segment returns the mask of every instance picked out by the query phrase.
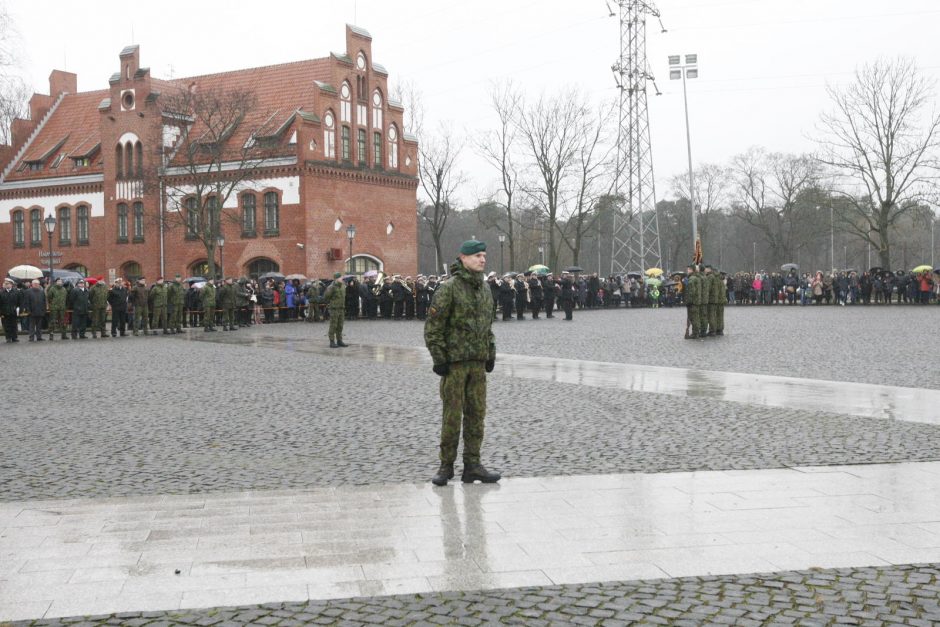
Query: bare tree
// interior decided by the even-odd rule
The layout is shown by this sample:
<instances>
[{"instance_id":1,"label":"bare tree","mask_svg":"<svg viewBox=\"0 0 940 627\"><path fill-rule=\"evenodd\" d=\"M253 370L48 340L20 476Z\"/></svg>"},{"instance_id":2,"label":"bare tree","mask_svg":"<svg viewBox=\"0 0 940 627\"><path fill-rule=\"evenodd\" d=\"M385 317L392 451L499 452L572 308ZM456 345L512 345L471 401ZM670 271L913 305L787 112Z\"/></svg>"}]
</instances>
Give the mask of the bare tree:
<instances>
[{"instance_id":1,"label":"bare tree","mask_svg":"<svg viewBox=\"0 0 940 627\"><path fill-rule=\"evenodd\" d=\"M19 34L5 4L0 4L0 145L8 145L12 143L11 127L13 120L27 118L28 112L27 103L30 97L30 90L22 79L12 72L18 65L17 51L20 46Z\"/></svg>"},{"instance_id":2,"label":"bare tree","mask_svg":"<svg viewBox=\"0 0 940 627\"><path fill-rule=\"evenodd\" d=\"M717 215L728 209L730 191L732 183L731 173L725 165L707 164L701 164L693 171L694 197L696 203L697 219L697 229L703 244L703 249L707 251L710 243L708 236L712 222L716 221ZM670 178L670 186L673 192L678 196L686 199L690 198L687 174L676 174ZM693 250L689 245L688 250Z\"/></svg>"},{"instance_id":3,"label":"bare tree","mask_svg":"<svg viewBox=\"0 0 940 627\"><path fill-rule=\"evenodd\" d=\"M436 135L424 134L420 138L418 172L421 186L429 202L425 204L419 204L419 217L429 227L435 248L435 260L436 268L440 269L443 258L441 241L453 204L454 195L457 189L465 180L464 174L457 169L457 162L462 145L452 134L450 127L442 123Z\"/></svg>"},{"instance_id":4,"label":"bare tree","mask_svg":"<svg viewBox=\"0 0 940 627\"><path fill-rule=\"evenodd\" d=\"M753 148L743 154L733 157L731 170L737 189L735 200L737 214L745 221L759 230L768 244L770 260L775 263L794 261L795 254L804 234L806 218L813 210L813 202L806 202L805 195L817 188L820 177L820 169L818 163L808 155L790 155L778 153L768 153L761 148Z\"/></svg>"},{"instance_id":5,"label":"bare tree","mask_svg":"<svg viewBox=\"0 0 940 627\"><path fill-rule=\"evenodd\" d=\"M598 205L602 198L609 200L614 181L613 172L615 165L612 160L616 146L610 139L610 122L614 110L611 105L602 105L594 117L585 109L584 114L578 122L577 129L580 139L577 146L573 169L573 192L570 200L563 209L564 227L560 232L562 240L572 253L572 264L578 265L583 239L586 233L593 228L598 218Z\"/></svg>"},{"instance_id":6,"label":"bare tree","mask_svg":"<svg viewBox=\"0 0 940 627\"><path fill-rule=\"evenodd\" d=\"M200 241L206 249L210 277L215 275L215 250L218 238L224 235L224 223L241 224L242 216L239 209L226 207L230 197L247 188L258 177L278 140L268 126L273 120L261 124L247 132L238 132L256 108L255 95L248 90L182 89L176 92L162 95L160 103L166 119L174 122L162 129L163 165L158 182L163 184L168 202L167 210L161 214L165 227L185 229L186 237ZM150 186L158 181L146 181Z\"/></svg>"},{"instance_id":7,"label":"bare tree","mask_svg":"<svg viewBox=\"0 0 940 627\"><path fill-rule=\"evenodd\" d=\"M555 265L558 255L555 236L563 205L565 188L572 173L583 139L580 133L586 107L579 101L576 92L568 91L552 98L541 97L533 106L524 107L518 121L518 128L522 136L534 175L535 182L526 186L526 192L533 200L545 218L548 235L548 264Z\"/></svg>"},{"instance_id":8,"label":"bare tree","mask_svg":"<svg viewBox=\"0 0 940 627\"><path fill-rule=\"evenodd\" d=\"M938 174L938 147L940 143L940 114L927 110L935 100L935 81L921 77L912 59L901 58L896 60L879 60L858 70L853 84L843 89L829 87L828 91L836 109L821 116L818 160L833 170L836 179L834 192L848 202L849 210L841 223L852 234L871 244L878 250L882 267L890 267L891 250L890 231L900 217L909 212L935 188Z\"/></svg>"},{"instance_id":9,"label":"bare tree","mask_svg":"<svg viewBox=\"0 0 940 627\"><path fill-rule=\"evenodd\" d=\"M491 87L490 98L491 104L498 117L497 129L484 133L477 143L477 149L484 159L499 171L500 177L498 200L494 200L501 209L505 220L499 219L489 220L498 216L491 212L480 212L481 220L485 228L495 228L500 234L505 234L509 245L509 266L515 268L515 231L516 221L514 200L519 177L514 157L514 151L517 134L517 120L522 97L513 83L509 82Z\"/></svg>"}]
</instances>

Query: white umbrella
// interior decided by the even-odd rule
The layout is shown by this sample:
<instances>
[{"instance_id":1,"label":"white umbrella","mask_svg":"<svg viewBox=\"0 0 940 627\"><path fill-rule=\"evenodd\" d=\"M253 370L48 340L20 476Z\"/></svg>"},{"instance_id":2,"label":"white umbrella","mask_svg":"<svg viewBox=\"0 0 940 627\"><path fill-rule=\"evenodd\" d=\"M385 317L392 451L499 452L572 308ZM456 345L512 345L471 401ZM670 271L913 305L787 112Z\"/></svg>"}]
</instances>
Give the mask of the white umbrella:
<instances>
[{"instance_id":1,"label":"white umbrella","mask_svg":"<svg viewBox=\"0 0 940 627\"><path fill-rule=\"evenodd\" d=\"M42 270L32 265L19 265L9 269L8 276L19 279L24 280L42 278L43 274Z\"/></svg>"}]
</instances>

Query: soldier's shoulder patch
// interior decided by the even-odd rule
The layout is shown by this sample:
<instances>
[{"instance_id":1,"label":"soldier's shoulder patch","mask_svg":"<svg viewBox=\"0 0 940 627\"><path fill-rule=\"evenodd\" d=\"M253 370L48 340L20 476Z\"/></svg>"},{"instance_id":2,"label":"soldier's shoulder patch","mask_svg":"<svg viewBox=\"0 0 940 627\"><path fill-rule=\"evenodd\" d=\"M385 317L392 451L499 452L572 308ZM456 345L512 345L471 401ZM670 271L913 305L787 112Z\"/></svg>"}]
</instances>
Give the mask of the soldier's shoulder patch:
<instances>
[{"instance_id":1,"label":"soldier's shoulder patch","mask_svg":"<svg viewBox=\"0 0 940 627\"><path fill-rule=\"evenodd\" d=\"M441 312L440 308L433 305L431 305L428 312L428 318L434 319L440 316Z\"/></svg>"}]
</instances>

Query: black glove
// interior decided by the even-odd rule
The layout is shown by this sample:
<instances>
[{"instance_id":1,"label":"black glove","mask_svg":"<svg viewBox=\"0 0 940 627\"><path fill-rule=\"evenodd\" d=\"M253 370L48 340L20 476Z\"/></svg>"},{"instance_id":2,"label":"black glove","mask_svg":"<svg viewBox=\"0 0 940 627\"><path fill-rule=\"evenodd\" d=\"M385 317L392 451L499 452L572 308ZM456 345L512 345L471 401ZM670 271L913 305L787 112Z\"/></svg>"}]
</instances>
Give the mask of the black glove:
<instances>
[{"instance_id":1,"label":"black glove","mask_svg":"<svg viewBox=\"0 0 940 627\"><path fill-rule=\"evenodd\" d=\"M433 366L434 373L442 377L449 374L449 364L444 363L442 364L438 364Z\"/></svg>"},{"instance_id":2,"label":"black glove","mask_svg":"<svg viewBox=\"0 0 940 627\"><path fill-rule=\"evenodd\" d=\"M495 359L490 359L485 362L485 371L490 374L493 370L495 366Z\"/></svg>"}]
</instances>

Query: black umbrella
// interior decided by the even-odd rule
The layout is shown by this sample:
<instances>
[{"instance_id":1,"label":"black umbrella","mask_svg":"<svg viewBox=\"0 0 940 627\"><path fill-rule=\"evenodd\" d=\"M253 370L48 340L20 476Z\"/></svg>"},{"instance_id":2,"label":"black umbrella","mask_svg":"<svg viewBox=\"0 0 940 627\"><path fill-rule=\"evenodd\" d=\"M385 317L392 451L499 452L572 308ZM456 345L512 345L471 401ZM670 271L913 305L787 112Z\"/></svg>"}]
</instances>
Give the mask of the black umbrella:
<instances>
[{"instance_id":1,"label":"black umbrella","mask_svg":"<svg viewBox=\"0 0 940 627\"><path fill-rule=\"evenodd\" d=\"M194 276L183 279L183 282L193 284L193 283L202 282L206 282L206 278L199 276Z\"/></svg>"},{"instance_id":2,"label":"black umbrella","mask_svg":"<svg viewBox=\"0 0 940 627\"><path fill-rule=\"evenodd\" d=\"M259 276L259 281L265 281L270 279L273 280L284 280L286 276L281 273L272 271L273 272L267 272Z\"/></svg>"},{"instance_id":3,"label":"black umbrella","mask_svg":"<svg viewBox=\"0 0 940 627\"><path fill-rule=\"evenodd\" d=\"M638 272L628 272L626 276L638 279L642 278L642 274Z\"/></svg>"},{"instance_id":4,"label":"black umbrella","mask_svg":"<svg viewBox=\"0 0 940 627\"><path fill-rule=\"evenodd\" d=\"M578 273L583 272L582 268L578 266L569 266L565 268L564 269L565 272Z\"/></svg>"},{"instance_id":5,"label":"black umbrella","mask_svg":"<svg viewBox=\"0 0 940 627\"><path fill-rule=\"evenodd\" d=\"M781 266L781 270L787 271L792 270L798 270L799 268L798 264L792 263L786 263Z\"/></svg>"}]
</instances>

